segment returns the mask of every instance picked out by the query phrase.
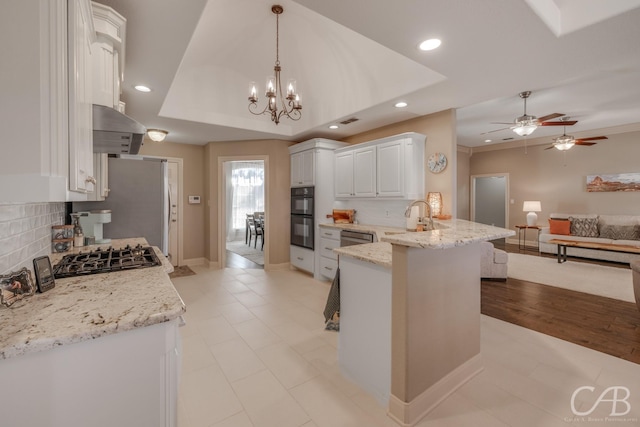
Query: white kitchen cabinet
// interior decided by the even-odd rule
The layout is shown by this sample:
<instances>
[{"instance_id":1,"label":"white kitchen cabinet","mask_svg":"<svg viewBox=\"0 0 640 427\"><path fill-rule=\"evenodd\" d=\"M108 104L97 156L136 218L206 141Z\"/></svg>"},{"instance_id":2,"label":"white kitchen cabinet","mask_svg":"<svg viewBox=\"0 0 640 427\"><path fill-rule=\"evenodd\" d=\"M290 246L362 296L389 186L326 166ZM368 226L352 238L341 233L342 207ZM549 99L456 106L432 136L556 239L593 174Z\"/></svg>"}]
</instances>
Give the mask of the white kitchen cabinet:
<instances>
[{"instance_id":1,"label":"white kitchen cabinet","mask_svg":"<svg viewBox=\"0 0 640 427\"><path fill-rule=\"evenodd\" d=\"M292 266L306 271L313 274L316 279L320 280L334 277L323 274L328 271L325 267L335 268L325 262L329 259L323 256L319 224L325 223L333 220L326 218L332 213L334 201L334 150L349 145L345 143L321 138L315 138L289 147L291 162L291 186L296 187L313 185L314 189L314 250L291 245L290 256L290 262Z\"/></svg>"},{"instance_id":2,"label":"white kitchen cabinet","mask_svg":"<svg viewBox=\"0 0 640 427\"><path fill-rule=\"evenodd\" d=\"M314 250L292 245L290 247L290 261L291 265L299 269L306 271L310 273L314 273Z\"/></svg>"},{"instance_id":3,"label":"white kitchen cabinet","mask_svg":"<svg viewBox=\"0 0 640 427\"><path fill-rule=\"evenodd\" d=\"M325 278L331 280L334 278L338 268L338 257L332 250L340 246L340 230L331 228L319 226L320 236L320 246L319 244L320 255L319 274Z\"/></svg>"},{"instance_id":4,"label":"white kitchen cabinet","mask_svg":"<svg viewBox=\"0 0 640 427\"><path fill-rule=\"evenodd\" d=\"M425 136L415 133L406 133L336 150L335 157L335 197L339 199L360 198L415 199L424 198L424 154Z\"/></svg>"},{"instance_id":5,"label":"white kitchen cabinet","mask_svg":"<svg viewBox=\"0 0 640 427\"><path fill-rule=\"evenodd\" d=\"M94 50L92 63L93 85L93 103L116 109L120 109L120 98L123 76L125 52L126 19L110 7L94 2L92 4L93 18L96 34L96 41L93 46Z\"/></svg>"},{"instance_id":6,"label":"white kitchen cabinet","mask_svg":"<svg viewBox=\"0 0 640 427\"><path fill-rule=\"evenodd\" d=\"M92 80L92 45L95 40L95 33L90 3L85 0L68 0L68 18L69 106L69 190L85 193L89 193L94 191L96 181L93 175L93 134L92 105L93 101Z\"/></svg>"},{"instance_id":7,"label":"white kitchen cabinet","mask_svg":"<svg viewBox=\"0 0 640 427\"><path fill-rule=\"evenodd\" d=\"M294 153L290 155L291 163L291 187L314 186L315 182L315 153L312 149L300 152Z\"/></svg>"},{"instance_id":8,"label":"white kitchen cabinet","mask_svg":"<svg viewBox=\"0 0 640 427\"><path fill-rule=\"evenodd\" d=\"M50 350L32 353L4 360L0 364L0 388L4 396L33 396L35 391L45 399L35 407L33 398L16 398L11 404L11 410L2 411L2 426L37 426L58 427L81 426L103 427L122 426L154 426L177 427L177 410L178 372L180 360L178 318L170 321L104 336L95 339L59 346Z\"/></svg>"},{"instance_id":9,"label":"white kitchen cabinet","mask_svg":"<svg viewBox=\"0 0 640 427\"><path fill-rule=\"evenodd\" d=\"M0 36L7 42L3 44L3 64L0 68L0 109L3 113L3 139L12 145L0 159L0 202L42 202L86 200L86 191L92 189L92 156L91 77L86 78L93 33L89 0L24 0L0 6Z\"/></svg>"},{"instance_id":10,"label":"white kitchen cabinet","mask_svg":"<svg viewBox=\"0 0 640 427\"><path fill-rule=\"evenodd\" d=\"M94 201L103 201L109 196L108 177L108 153L93 153L93 165L96 182L94 191L88 194L87 200Z\"/></svg>"}]
</instances>

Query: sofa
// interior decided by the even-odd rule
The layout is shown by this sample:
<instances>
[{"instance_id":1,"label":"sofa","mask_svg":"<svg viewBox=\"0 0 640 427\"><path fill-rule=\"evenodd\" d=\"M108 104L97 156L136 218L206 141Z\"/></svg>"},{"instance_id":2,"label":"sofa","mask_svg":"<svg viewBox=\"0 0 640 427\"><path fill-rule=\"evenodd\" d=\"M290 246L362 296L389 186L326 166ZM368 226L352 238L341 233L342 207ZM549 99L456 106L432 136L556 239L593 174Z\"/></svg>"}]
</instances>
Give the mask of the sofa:
<instances>
[{"instance_id":1,"label":"sofa","mask_svg":"<svg viewBox=\"0 0 640 427\"><path fill-rule=\"evenodd\" d=\"M640 247L640 215L609 215L552 213L549 218L549 225L542 228L539 235L540 252L544 253L557 254L557 244L547 243L552 239L570 240L580 242L588 242L624 245ZM573 247L567 246L567 256L588 258L625 263L640 258L639 254Z\"/></svg>"},{"instance_id":2,"label":"sofa","mask_svg":"<svg viewBox=\"0 0 640 427\"><path fill-rule=\"evenodd\" d=\"M508 255L504 250L496 249L491 242L483 241L485 242L481 242L481 279L500 280L507 280L507 271Z\"/></svg>"}]
</instances>

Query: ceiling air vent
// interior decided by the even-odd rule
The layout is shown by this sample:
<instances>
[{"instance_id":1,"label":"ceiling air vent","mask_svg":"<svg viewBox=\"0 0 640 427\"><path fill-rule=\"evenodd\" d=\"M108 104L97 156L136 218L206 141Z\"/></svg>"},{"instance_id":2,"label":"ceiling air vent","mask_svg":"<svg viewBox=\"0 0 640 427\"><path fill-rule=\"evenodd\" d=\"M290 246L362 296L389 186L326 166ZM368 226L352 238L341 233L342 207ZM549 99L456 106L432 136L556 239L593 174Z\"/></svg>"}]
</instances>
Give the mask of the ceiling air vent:
<instances>
[{"instance_id":1,"label":"ceiling air vent","mask_svg":"<svg viewBox=\"0 0 640 427\"><path fill-rule=\"evenodd\" d=\"M506 141L512 140L515 138L511 137L507 137L509 138L504 138L501 140Z\"/></svg>"},{"instance_id":2,"label":"ceiling air vent","mask_svg":"<svg viewBox=\"0 0 640 427\"><path fill-rule=\"evenodd\" d=\"M358 121L359 119L355 117L351 117L353 118L347 119L345 120L340 122L340 124L345 125Z\"/></svg>"}]
</instances>

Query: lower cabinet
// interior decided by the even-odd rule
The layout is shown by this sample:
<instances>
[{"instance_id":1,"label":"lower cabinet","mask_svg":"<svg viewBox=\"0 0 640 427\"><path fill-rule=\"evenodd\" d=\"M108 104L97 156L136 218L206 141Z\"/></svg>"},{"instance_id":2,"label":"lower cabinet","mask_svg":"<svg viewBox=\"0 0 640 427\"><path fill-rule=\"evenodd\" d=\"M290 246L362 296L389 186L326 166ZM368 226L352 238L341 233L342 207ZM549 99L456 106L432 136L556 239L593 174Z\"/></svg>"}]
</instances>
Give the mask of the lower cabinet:
<instances>
[{"instance_id":1,"label":"lower cabinet","mask_svg":"<svg viewBox=\"0 0 640 427\"><path fill-rule=\"evenodd\" d=\"M27 354L4 360L0 364L0 391L3 396L15 396L10 401L10 407L4 407L0 426L37 426L60 427L78 426L109 427L118 426L177 427L177 397L180 361L178 319L174 320L76 343L62 345L51 350Z\"/></svg>"},{"instance_id":2,"label":"lower cabinet","mask_svg":"<svg viewBox=\"0 0 640 427\"><path fill-rule=\"evenodd\" d=\"M337 255L332 250L340 246L340 230L320 227L320 246L319 269L318 273L325 278L332 280L334 278L338 268L338 262Z\"/></svg>"},{"instance_id":3,"label":"lower cabinet","mask_svg":"<svg viewBox=\"0 0 640 427\"><path fill-rule=\"evenodd\" d=\"M314 274L314 251L310 249L304 248L298 246L290 245L290 261L291 265L297 268L308 272Z\"/></svg>"}]
</instances>

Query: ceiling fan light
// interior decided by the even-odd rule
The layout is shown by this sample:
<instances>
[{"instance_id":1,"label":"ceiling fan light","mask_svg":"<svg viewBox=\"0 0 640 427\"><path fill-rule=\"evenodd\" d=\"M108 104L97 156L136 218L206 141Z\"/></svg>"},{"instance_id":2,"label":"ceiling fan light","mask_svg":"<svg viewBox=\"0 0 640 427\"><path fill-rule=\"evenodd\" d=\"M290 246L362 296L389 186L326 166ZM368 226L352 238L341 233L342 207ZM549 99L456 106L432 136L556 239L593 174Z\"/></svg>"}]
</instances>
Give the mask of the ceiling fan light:
<instances>
[{"instance_id":1,"label":"ceiling fan light","mask_svg":"<svg viewBox=\"0 0 640 427\"><path fill-rule=\"evenodd\" d=\"M168 131L159 129L147 129L147 134L150 139L155 142L161 142L164 140L168 133Z\"/></svg>"},{"instance_id":2,"label":"ceiling fan light","mask_svg":"<svg viewBox=\"0 0 640 427\"><path fill-rule=\"evenodd\" d=\"M558 142L554 143L554 147L559 150L561 151L565 151L568 150L575 145L575 141L569 141L565 142Z\"/></svg>"},{"instance_id":3,"label":"ceiling fan light","mask_svg":"<svg viewBox=\"0 0 640 427\"><path fill-rule=\"evenodd\" d=\"M534 132L537 128L537 124L528 123L524 123L526 124L520 124L512 128L513 131L520 136L527 136Z\"/></svg>"}]
</instances>

